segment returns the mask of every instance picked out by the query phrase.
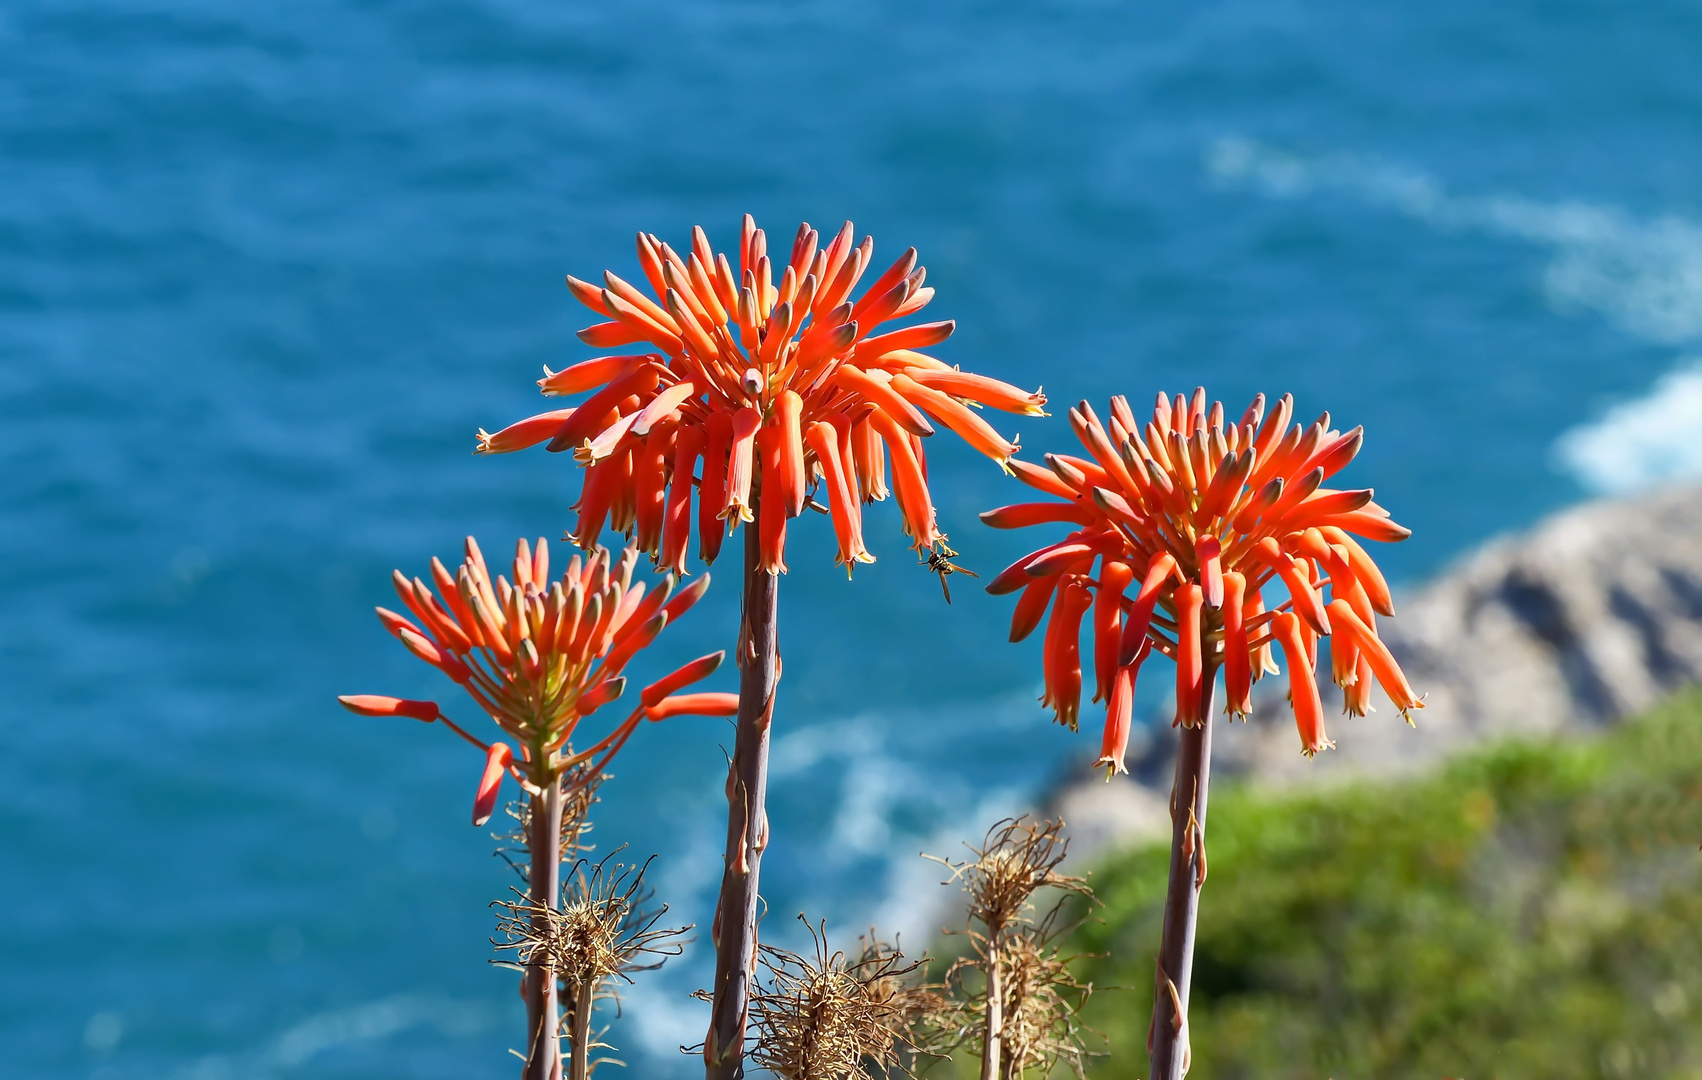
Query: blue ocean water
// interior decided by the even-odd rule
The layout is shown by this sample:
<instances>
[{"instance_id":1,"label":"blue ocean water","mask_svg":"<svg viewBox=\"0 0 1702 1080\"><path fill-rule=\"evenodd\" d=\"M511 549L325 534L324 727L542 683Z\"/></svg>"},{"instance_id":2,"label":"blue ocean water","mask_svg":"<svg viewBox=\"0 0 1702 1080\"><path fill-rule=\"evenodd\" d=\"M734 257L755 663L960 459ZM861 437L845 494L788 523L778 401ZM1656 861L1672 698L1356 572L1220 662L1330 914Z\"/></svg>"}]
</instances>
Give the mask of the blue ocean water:
<instances>
[{"instance_id":1,"label":"blue ocean water","mask_svg":"<svg viewBox=\"0 0 1702 1080\"><path fill-rule=\"evenodd\" d=\"M0 9L0 879L0 1074L37 1079L508 1076L520 1009L510 974L488 967L491 911L511 879L466 816L479 762L440 729L352 718L333 696L360 691L451 698L371 617L395 565L414 573L474 532L490 551L566 528L577 479L568 461L539 453L474 459L471 434L533 413L538 370L588 355L562 274L632 273L635 230L681 239L698 222L724 247L747 209L776 235L853 218L887 256L917 245L939 296L929 314L960 321L942 357L1073 401L1205 385L1236 407L1262 389L1369 430L1356 476L1416 534L1384 557L1394 577L1414 583L1475 543L1582 496L1702 473L1702 372L1689 354L1702 334L1702 12L1696 4L1225 2L560 4L496 0L229 5L183 0L14 0ZM1096 742L1050 726L1036 704L1036 647L1004 644L1008 605L963 584L949 609L884 510L870 515L876 563L845 582L823 521L794 539L782 610L784 661L766 889L774 937L803 909L848 933L871 921L924 935L934 873L915 856L979 832ZM680 921L706 925L718 869L726 725L684 720L640 732L604 793L598 837L659 858L653 881ZM689 1075L708 1010L684 995L707 982L707 934L631 992L610 1036L637 1075ZM943 523L970 568L995 571L1032 539L981 529L976 511L1021 497L1014 482L943 438L929 452ZM727 644L737 615L727 566L708 601L664 639L680 658ZM1035 454L1070 440L1057 417L1008 424Z\"/></svg>"}]
</instances>

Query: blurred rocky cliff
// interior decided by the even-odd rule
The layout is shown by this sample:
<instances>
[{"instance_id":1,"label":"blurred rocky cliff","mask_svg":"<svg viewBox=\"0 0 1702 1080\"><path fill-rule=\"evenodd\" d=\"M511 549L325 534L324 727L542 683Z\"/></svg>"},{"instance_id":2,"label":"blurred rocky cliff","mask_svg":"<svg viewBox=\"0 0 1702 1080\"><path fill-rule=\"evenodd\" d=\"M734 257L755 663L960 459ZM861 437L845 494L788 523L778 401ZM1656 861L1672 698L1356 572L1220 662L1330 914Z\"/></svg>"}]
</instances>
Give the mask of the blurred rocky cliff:
<instances>
[{"instance_id":1,"label":"blurred rocky cliff","mask_svg":"<svg viewBox=\"0 0 1702 1080\"><path fill-rule=\"evenodd\" d=\"M1420 590L1397 597L1397 617L1379 621L1380 632L1427 703L1410 728L1381 697L1377 712L1356 720L1340 715L1340 697L1327 682L1323 688L1335 749L1306 760L1284 701L1285 677L1266 679L1249 723L1220 723L1214 737L1214 776L1240 776L1255 784L1276 785L1408 772L1488 738L1592 731L1643 709L1682 686L1702 680L1702 487L1685 487L1636 498L1595 501L1556 514L1526 533L1488 543ZM1109 782L1085 769L1056 785L1044 808L1065 818L1078 860L1122 844L1168 835L1167 801L1174 737L1158 722L1145 746L1130 749L1131 776Z\"/></svg>"}]
</instances>

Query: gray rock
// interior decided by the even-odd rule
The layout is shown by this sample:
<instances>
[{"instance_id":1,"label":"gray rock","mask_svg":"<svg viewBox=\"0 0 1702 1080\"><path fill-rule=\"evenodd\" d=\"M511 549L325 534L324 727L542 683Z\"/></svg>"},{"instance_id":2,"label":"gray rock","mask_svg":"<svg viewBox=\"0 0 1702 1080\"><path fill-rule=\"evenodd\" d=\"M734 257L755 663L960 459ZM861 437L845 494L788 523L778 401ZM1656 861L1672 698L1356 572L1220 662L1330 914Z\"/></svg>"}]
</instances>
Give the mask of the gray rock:
<instances>
[{"instance_id":1,"label":"gray rock","mask_svg":"<svg viewBox=\"0 0 1702 1080\"><path fill-rule=\"evenodd\" d=\"M1286 678L1264 679L1251 722L1220 725L1215 735L1214 772L1272 786L1404 773L1493 738L1591 731L1649 706L1680 687L1702 680L1702 487L1685 487L1638 498L1587 503L1554 515L1525 534L1488 543L1419 591L1397 597L1397 618L1380 620L1379 631L1426 702L1409 727L1378 692L1377 711L1362 719L1339 718L1329 725L1338 748L1306 760L1283 696ZM1079 836L1072 854L1084 859L1112 847L1166 834L1167 822L1152 823L1148 809L1166 805L1173 739L1162 723L1130 767L1138 780L1071 779L1047 800ZM1326 684L1326 711L1339 712L1340 694Z\"/></svg>"}]
</instances>

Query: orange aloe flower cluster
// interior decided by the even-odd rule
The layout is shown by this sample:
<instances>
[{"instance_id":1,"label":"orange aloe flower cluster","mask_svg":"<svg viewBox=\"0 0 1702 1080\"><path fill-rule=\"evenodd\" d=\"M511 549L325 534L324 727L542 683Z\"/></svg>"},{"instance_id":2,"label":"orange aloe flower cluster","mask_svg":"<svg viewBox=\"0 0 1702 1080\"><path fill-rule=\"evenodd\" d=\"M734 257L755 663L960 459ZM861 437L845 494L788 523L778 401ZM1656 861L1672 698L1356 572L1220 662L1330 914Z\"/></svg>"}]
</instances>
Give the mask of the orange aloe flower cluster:
<instances>
[{"instance_id":1,"label":"orange aloe flower cluster","mask_svg":"<svg viewBox=\"0 0 1702 1080\"><path fill-rule=\"evenodd\" d=\"M583 780L599 774L644 718L657 721L683 714L729 716L737 712L736 694L676 692L716 671L724 655L718 652L694 660L644 688L634 711L611 732L587 748L574 752L570 742L581 720L624 695L624 666L702 596L710 580L706 574L673 596L674 575L668 574L653 589L632 580L638 553L629 547L617 560L601 546L583 560L576 554L559 580L550 580L547 544L541 538L534 549L520 539L513 564L513 579L491 575L476 541L468 537L463 562L453 575L436 557L430 567L434 586L394 571L393 585L412 618L381 607L376 610L382 624L410 650L458 683L520 748L519 759L507 742L484 743L444 716L436 703L367 695L342 696L339 701L358 714L404 716L427 722L440 721L486 753L486 764L474 803L475 826L491 816L503 774L512 774L535 794L571 770L584 767Z\"/></svg>"},{"instance_id":2,"label":"orange aloe flower cluster","mask_svg":"<svg viewBox=\"0 0 1702 1080\"><path fill-rule=\"evenodd\" d=\"M981 515L987 524L1005 529L1061 521L1077 530L1011 565L987 587L994 594L1022 591L1012 620L1011 640L1023 640L1051 609L1044 645L1044 703L1053 708L1060 723L1076 727L1083 681L1079 639L1083 621L1091 627L1095 700L1108 702L1100 763L1123 772L1136 675L1151 650L1162 652L1176 663L1177 724L1196 727L1215 672L1223 670L1230 714L1248 715L1253 682L1278 671L1272 647L1280 648L1289 670L1291 701L1305 755L1328 747L1316 677L1319 637L1331 637L1331 677L1343 689L1348 713L1367 713L1373 678L1403 715L1423 705L1376 631L1377 615L1393 616L1391 593L1375 562L1353 536L1396 542L1411 535L1372 500L1373 491L1327 489L1325 482L1355 458L1363 430L1333 431L1327 412L1309 427L1294 424L1292 396L1284 395L1267 415L1262 393L1235 424L1199 389L1189 398L1159 395L1149 420L1137 420L1125 397L1112 398L1107 426L1085 401L1070 411L1070 423L1089 456L1046 455L1047 468L1012 461L1019 479L1064 501L1006 506ZM1267 608L1263 590L1278 582L1289 598Z\"/></svg>"},{"instance_id":3,"label":"orange aloe flower cluster","mask_svg":"<svg viewBox=\"0 0 1702 1080\"><path fill-rule=\"evenodd\" d=\"M580 301L606 319L578 334L589 345L605 350L647 341L662 353L601 356L546 375L539 384L545 395L591 394L576 407L539 414L493 434L479 432L478 453L503 453L547 442L551 451L570 450L587 469L573 538L584 548L594 544L605 523L628 534L662 566L684 573L695 484L701 560L712 563L725 536L744 522L757 521L763 569L783 573L786 523L813 501L831 513L838 542L837 563L873 562L862 536L861 503L885 499L888 463L906 531L918 550L931 550L941 539L928 489L922 441L940 422L1003 466L1017 449L970 407L979 404L1020 414L1043 415L1044 396L958 369L918 351L946 340L955 327L949 320L872 333L878 326L919 312L933 296L912 247L855 299L851 295L871 264L873 239L854 244L850 222L825 245L809 225L800 226L785 264L770 256L764 232L744 216L736 264L714 250L700 227L684 256L652 235L639 233L636 253L651 295L609 272L601 287L570 277L567 285Z\"/></svg>"}]
</instances>

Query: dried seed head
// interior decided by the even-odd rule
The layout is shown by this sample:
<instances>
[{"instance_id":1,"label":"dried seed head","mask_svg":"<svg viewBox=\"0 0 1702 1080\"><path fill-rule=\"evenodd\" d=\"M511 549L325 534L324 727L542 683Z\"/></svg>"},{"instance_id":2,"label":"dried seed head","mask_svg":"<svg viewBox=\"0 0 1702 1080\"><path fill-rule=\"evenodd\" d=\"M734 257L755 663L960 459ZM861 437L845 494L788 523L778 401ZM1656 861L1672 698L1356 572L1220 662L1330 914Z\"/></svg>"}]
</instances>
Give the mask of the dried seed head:
<instances>
[{"instance_id":1,"label":"dried seed head","mask_svg":"<svg viewBox=\"0 0 1702 1080\"><path fill-rule=\"evenodd\" d=\"M1083 878L1060 874L1057 869L1066 856L1068 842L1061 837L1062 820L1031 821L1026 816L999 821L989 830L979 847L969 846L973 859L957 864L937 857L925 856L951 869L950 881L961 881L970 897L969 914L972 920L980 923L988 935L995 936L1015 922L1030 905L1035 892L1048 886L1072 893L1091 895Z\"/></svg>"},{"instance_id":2,"label":"dried seed head","mask_svg":"<svg viewBox=\"0 0 1702 1080\"><path fill-rule=\"evenodd\" d=\"M523 969L543 967L562 983L575 987L589 985L599 991L614 977L631 982L631 973L660 967L667 958L681 953L683 935L692 928L656 929L656 925L667 911L666 905L651 909L643 878L650 862L639 865L609 863L619 849L593 864L582 858L568 874L559 909L536 904L515 889L517 900L497 903L499 939L492 939L496 948L513 952L516 960L506 965Z\"/></svg>"},{"instance_id":3,"label":"dried seed head","mask_svg":"<svg viewBox=\"0 0 1702 1080\"><path fill-rule=\"evenodd\" d=\"M1084 1058L1090 1055L1081 1041L1085 1029L1077 1017L1092 992L1092 983L1080 983L1070 971L1070 963L1078 958L1062 956L1057 947L1048 943L1045 934L1030 927L1007 938L999 951L1003 1005L1000 1047L1012 1077L1030 1070L1045 1077L1062 1061L1079 1077L1084 1075Z\"/></svg>"},{"instance_id":4,"label":"dried seed head","mask_svg":"<svg viewBox=\"0 0 1702 1080\"><path fill-rule=\"evenodd\" d=\"M855 960L842 951L828 953L824 924L809 927L815 952L812 958L764 945L759 958L769 978L751 996L751 1015L758 1034L751 1060L784 1080L841 1080L862 1073L873 1076L908 1074L917 1049L912 1033L917 1022L935 1008L936 989L920 985L915 976L926 960L909 961L896 946L880 942L872 932L862 939Z\"/></svg>"}]
</instances>

